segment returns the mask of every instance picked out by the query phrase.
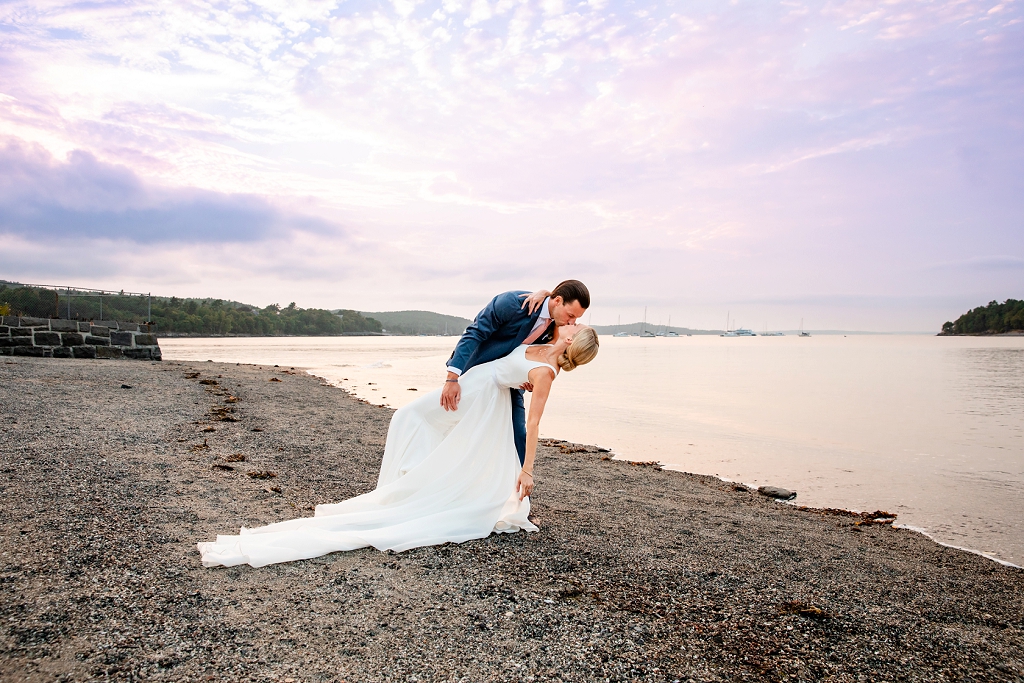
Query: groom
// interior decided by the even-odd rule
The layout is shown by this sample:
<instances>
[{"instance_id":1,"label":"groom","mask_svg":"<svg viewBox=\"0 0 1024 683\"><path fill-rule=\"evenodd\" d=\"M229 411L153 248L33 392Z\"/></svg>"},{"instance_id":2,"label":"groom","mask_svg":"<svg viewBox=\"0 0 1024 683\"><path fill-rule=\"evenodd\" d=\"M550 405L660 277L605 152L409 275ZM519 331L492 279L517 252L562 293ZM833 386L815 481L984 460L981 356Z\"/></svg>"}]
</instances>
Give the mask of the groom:
<instances>
[{"instance_id":1,"label":"groom","mask_svg":"<svg viewBox=\"0 0 1024 683\"><path fill-rule=\"evenodd\" d=\"M457 411L461 393L459 378L464 372L477 365L505 357L522 344L541 344L550 342L554 337L556 327L574 324L590 305L589 291L583 283L577 280L566 280L557 285L552 292L540 291L532 294L522 291L510 291L494 297L465 330L447 364L448 375L439 401L446 411ZM526 430L523 391L533 387L525 384L519 389L511 389L513 427L515 444L522 465L525 455ZM545 297L542 304L538 306L541 297Z\"/></svg>"}]
</instances>

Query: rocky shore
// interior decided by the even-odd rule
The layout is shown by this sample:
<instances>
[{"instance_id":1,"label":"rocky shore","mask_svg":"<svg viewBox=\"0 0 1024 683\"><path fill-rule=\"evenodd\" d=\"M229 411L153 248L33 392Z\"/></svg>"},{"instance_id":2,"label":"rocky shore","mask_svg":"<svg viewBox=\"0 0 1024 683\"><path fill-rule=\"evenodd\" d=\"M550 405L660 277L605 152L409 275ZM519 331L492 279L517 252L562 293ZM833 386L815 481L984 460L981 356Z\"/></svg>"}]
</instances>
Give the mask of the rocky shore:
<instances>
[{"instance_id":1,"label":"rocky shore","mask_svg":"<svg viewBox=\"0 0 1024 683\"><path fill-rule=\"evenodd\" d=\"M368 405L295 369L214 364L6 358L0 368L0 681L166 680L327 681L1024 681L1024 571L935 544L923 536L885 524L884 519L800 509L708 477L683 474L611 460L593 447L551 441L539 452L534 512L541 531L386 555L371 549L264 568L204 569L195 542L311 512L313 506L373 489L391 410Z\"/></svg>"}]
</instances>

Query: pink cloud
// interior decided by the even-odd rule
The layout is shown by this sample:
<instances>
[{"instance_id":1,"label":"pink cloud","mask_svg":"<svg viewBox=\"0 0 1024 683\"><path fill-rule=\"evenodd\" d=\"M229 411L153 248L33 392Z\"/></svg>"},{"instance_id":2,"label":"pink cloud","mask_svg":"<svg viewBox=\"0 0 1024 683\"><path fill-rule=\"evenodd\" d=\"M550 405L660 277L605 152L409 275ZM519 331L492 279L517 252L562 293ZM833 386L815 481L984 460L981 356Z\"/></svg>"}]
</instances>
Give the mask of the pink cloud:
<instances>
[{"instance_id":1,"label":"pink cloud","mask_svg":"<svg viewBox=\"0 0 1024 683\"><path fill-rule=\"evenodd\" d=\"M556 280L569 263L622 305L656 298L710 312L718 306L768 292L763 304L819 295L873 302L880 319L905 320L914 296L975 294L985 300L1017 295L1014 269L967 270L954 282L927 265L1000 255L1024 258L1024 150L1019 113L1024 107L1024 42L1016 3L920 2L694 6L468 0L394 3L268 2L249 8L234 4L9 2L0 8L0 134L15 142L12 177L38 179L7 196L7 233L17 236L19 255L45 253L54 231L88 254L137 222L153 235L136 253L158 255L156 209L222 228L176 234L175 252L207 264L199 244L235 240L237 266L181 267L181 273L207 272L205 287L305 291L314 279L325 293L343 281L348 296L379 298L357 308L443 307L472 290ZM38 209L33 222L25 218L29 201L80 216L78 223ZM32 280L31 261L0 253L0 262ZM258 227L243 238L228 214ZM192 281L178 278L171 266L158 277L168 283ZM889 313L872 297L897 296ZM308 303L353 306L344 300Z\"/></svg>"}]
</instances>

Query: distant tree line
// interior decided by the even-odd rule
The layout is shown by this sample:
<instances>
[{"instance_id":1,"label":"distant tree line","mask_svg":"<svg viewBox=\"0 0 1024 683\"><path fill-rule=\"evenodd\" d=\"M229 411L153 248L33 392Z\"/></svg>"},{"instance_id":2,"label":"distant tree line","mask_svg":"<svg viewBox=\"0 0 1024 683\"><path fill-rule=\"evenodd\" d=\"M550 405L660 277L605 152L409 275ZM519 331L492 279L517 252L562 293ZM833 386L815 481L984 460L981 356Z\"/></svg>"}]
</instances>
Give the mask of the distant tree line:
<instances>
[{"instance_id":1,"label":"distant tree line","mask_svg":"<svg viewBox=\"0 0 1024 683\"><path fill-rule=\"evenodd\" d=\"M7 315L49 318L57 316L58 298L55 291L41 288L19 287L11 287L6 284L0 284L0 314Z\"/></svg>"},{"instance_id":2,"label":"distant tree line","mask_svg":"<svg viewBox=\"0 0 1024 683\"><path fill-rule=\"evenodd\" d=\"M378 321L365 317L353 310L341 310L337 315L325 309L301 309L293 302L283 308L274 303L261 309L217 300L180 299L173 297L164 301L153 301L153 319L160 333L170 333L266 335L289 335L308 336L381 333L382 328Z\"/></svg>"},{"instance_id":3,"label":"distant tree line","mask_svg":"<svg viewBox=\"0 0 1024 683\"><path fill-rule=\"evenodd\" d=\"M301 309L293 302L282 309L277 303L261 308L219 299L208 299L153 297L151 301L146 296L110 295L101 297L76 293L72 289L71 318L87 320L116 320L130 322L146 322L151 304L151 322L156 323L158 332L163 333L270 336L275 335L292 335L305 336L379 334L382 330L381 323L354 310L340 310L335 313L322 309ZM0 311L6 310L8 315L36 317L67 317L67 295L50 289L0 285Z\"/></svg>"},{"instance_id":4,"label":"distant tree line","mask_svg":"<svg viewBox=\"0 0 1024 683\"><path fill-rule=\"evenodd\" d=\"M974 308L953 321L944 323L942 327L942 335L996 334L1024 330L1024 301L1008 299L1002 304L992 300L987 306Z\"/></svg>"}]
</instances>

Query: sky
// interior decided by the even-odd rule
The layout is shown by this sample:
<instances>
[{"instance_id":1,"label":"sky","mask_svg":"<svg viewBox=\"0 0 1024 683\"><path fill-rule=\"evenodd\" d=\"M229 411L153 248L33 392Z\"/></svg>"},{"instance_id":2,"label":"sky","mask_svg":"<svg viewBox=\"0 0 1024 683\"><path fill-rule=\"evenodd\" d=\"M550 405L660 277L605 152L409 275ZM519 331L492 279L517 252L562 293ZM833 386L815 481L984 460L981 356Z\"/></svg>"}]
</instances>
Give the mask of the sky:
<instances>
[{"instance_id":1,"label":"sky","mask_svg":"<svg viewBox=\"0 0 1024 683\"><path fill-rule=\"evenodd\" d=\"M0 279L112 289L367 311L425 309L470 317L499 291L547 288L568 277L583 280L591 290L593 324L647 321L702 328L753 327L896 331L934 331L970 307L1024 295L1024 3L998 0L635 2L627 0L298 0L196 2L0 1Z\"/></svg>"}]
</instances>

